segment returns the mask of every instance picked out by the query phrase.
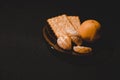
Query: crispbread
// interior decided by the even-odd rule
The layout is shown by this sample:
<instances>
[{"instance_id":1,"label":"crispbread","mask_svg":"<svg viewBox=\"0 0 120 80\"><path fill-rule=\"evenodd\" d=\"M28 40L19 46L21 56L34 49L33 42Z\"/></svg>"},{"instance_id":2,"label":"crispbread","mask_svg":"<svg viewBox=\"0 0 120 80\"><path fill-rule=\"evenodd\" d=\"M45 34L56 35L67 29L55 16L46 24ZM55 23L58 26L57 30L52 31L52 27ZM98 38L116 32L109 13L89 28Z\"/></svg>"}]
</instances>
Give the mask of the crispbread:
<instances>
[{"instance_id":1,"label":"crispbread","mask_svg":"<svg viewBox=\"0 0 120 80\"><path fill-rule=\"evenodd\" d=\"M58 17L53 17L48 19L47 21L55 34L57 37L57 38L61 36L61 35L65 35L66 34L64 30L63 29L64 26L63 25L61 22L62 20L62 16L56 16Z\"/></svg>"},{"instance_id":2,"label":"crispbread","mask_svg":"<svg viewBox=\"0 0 120 80\"><path fill-rule=\"evenodd\" d=\"M70 22L73 26L75 29L75 30L79 30L77 29L79 28L81 23L80 24L80 20L78 16L68 16L68 18Z\"/></svg>"},{"instance_id":3,"label":"crispbread","mask_svg":"<svg viewBox=\"0 0 120 80\"><path fill-rule=\"evenodd\" d=\"M57 37L59 37L65 35L71 36L72 35L77 35L77 32L73 26L70 22L67 17L68 16L64 14L59 16L58 16L48 19L47 21L54 32Z\"/></svg>"}]
</instances>

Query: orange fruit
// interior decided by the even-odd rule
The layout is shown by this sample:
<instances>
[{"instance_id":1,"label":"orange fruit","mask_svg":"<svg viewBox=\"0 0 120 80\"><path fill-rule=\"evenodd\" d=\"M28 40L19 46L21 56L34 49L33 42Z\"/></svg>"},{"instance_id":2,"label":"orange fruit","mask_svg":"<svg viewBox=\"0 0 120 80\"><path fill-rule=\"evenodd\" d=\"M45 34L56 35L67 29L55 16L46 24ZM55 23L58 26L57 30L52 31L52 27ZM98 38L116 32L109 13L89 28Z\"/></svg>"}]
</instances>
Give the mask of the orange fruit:
<instances>
[{"instance_id":1,"label":"orange fruit","mask_svg":"<svg viewBox=\"0 0 120 80\"><path fill-rule=\"evenodd\" d=\"M90 42L95 40L96 35L97 37L97 33L100 29L101 25L98 21L91 19L87 20L85 20L80 26L78 30L78 31L80 35L83 40L90 41Z\"/></svg>"}]
</instances>

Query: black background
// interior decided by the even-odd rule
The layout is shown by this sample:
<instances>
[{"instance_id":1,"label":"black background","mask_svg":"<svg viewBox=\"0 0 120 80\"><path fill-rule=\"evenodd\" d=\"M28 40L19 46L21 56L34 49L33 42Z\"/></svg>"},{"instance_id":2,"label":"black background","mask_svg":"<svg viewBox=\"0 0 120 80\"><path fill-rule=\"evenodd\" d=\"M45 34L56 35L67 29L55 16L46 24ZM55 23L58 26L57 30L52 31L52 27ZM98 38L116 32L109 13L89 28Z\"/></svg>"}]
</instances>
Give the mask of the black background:
<instances>
[{"instance_id":1,"label":"black background","mask_svg":"<svg viewBox=\"0 0 120 80\"><path fill-rule=\"evenodd\" d=\"M83 1L73 0L75 1L69 0L49 0L29 1L23 0L25 1L1 1L0 4L0 80L44 80L48 79L59 80L73 80L77 79L86 80L106 80L110 79L115 80L119 75L119 58L120 54L119 41L119 16L119 7L117 3L118 2L112 1L107 2L101 1ZM59 15L64 13L70 15L76 15L80 16L81 22L87 19L92 18L97 20L101 22L101 24L104 24L104 29L108 32L104 35L108 35L109 39L111 36L111 46L114 46L114 51L112 56L105 64L97 65L78 65L72 64L65 62L58 58L54 56L49 56L50 53L46 46L47 46L42 38L42 29L46 22L46 19L58 15Z\"/></svg>"}]
</instances>

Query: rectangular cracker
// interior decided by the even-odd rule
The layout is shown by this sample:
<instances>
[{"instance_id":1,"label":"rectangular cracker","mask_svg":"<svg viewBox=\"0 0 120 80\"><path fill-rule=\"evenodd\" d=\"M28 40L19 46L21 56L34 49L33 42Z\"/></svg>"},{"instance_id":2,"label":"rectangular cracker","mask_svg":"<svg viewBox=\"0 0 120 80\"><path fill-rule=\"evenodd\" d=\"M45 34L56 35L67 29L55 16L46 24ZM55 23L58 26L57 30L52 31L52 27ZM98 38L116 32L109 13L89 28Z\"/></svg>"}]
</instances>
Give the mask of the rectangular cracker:
<instances>
[{"instance_id":1,"label":"rectangular cracker","mask_svg":"<svg viewBox=\"0 0 120 80\"><path fill-rule=\"evenodd\" d=\"M78 16L68 16L68 18L71 24L74 26L75 30L78 30L78 27L80 27L80 23L81 25L80 20Z\"/></svg>"},{"instance_id":2,"label":"rectangular cracker","mask_svg":"<svg viewBox=\"0 0 120 80\"><path fill-rule=\"evenodd\" d=\"M72 35L76 35L77 33L77 32L73 26L70 22L67 16L68 15L63 14L63 15L58 16L48 19L47 21L54 32L57 37L59 37L65 35L71 36Z\"/></svg>"}]
</instances>

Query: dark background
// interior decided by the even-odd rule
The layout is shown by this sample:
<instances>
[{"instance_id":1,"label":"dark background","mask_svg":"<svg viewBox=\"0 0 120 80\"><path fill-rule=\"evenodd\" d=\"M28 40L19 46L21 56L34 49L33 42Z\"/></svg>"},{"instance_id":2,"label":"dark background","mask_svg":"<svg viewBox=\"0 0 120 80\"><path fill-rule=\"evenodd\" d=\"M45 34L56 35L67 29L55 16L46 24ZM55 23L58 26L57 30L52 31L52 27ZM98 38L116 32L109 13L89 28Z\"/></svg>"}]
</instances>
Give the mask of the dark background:
<instances>
[{"instance_id":1,"label":"dark background","mask_svg":"<svg viewBox=\"0 0 120 80\"><path fill-rule=\"evenodd\" d=\"M114 80L118 78L119 74L119 55L120 57L119 38L119 9L118 2L112 1L107 2L101 1L83 1L73 0L75 1L69 0L39 0L29 1L23 0L25 1L0 1L0 80L44 80L48 79L57 80L73 80L77 79L86 80L106 80L110 79ZM104 28L107 32L108 33L104 34L109 36L111 42L111 46L114 46L114 51L112 56L105 64L97 65L80 65L72 64L65 62L58 58L54 56L49 56L50 53L43 39L42 34L42 29L46 22L46 19L58 15L62 14L65 13L69 15L76 15L80 16L81 22L87 19L92 18L97 20L101 22L101 24L104 24Z\"/></svg>"}]
</instances>

